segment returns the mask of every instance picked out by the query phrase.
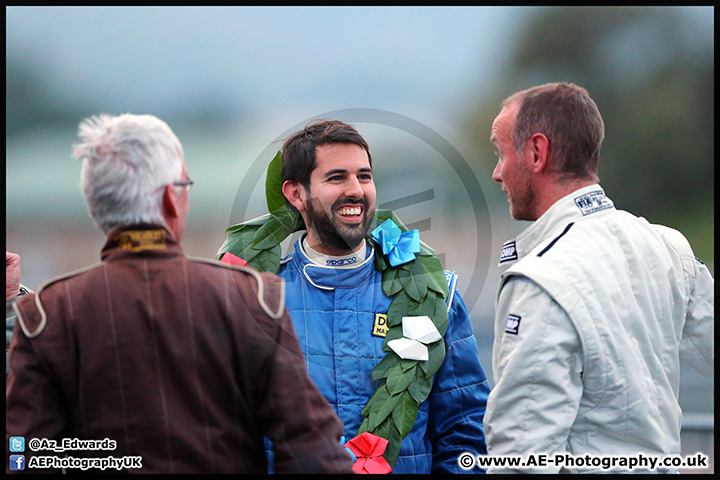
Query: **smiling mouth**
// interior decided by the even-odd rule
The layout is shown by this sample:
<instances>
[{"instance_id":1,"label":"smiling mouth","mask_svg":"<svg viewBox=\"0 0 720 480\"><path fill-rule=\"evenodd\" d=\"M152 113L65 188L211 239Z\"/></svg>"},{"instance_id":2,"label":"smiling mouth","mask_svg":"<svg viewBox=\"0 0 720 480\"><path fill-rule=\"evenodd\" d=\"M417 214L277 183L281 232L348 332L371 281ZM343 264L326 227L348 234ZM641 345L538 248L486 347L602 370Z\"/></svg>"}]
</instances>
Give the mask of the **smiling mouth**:
<instances>
[{"instance_id":1,"label":"smiling mouth","mask_svg":"<svg viewBox=\"0 0 720 480\"><path fill-rule=\"evenodd\" d=\"M336 209L336 213L341 219L351 221L356 221L362 218L363 211L363 207L358 205L348 206L347 205Z\"/></svg>"}]
</instances>

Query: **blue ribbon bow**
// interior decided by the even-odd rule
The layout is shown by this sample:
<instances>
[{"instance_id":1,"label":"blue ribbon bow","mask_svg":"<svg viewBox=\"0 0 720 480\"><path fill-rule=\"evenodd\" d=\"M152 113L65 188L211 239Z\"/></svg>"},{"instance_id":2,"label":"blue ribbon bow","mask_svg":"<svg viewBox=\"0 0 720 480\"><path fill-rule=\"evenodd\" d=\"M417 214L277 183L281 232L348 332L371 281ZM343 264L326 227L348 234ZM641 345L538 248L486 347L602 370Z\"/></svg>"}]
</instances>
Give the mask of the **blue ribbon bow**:
<instances>
[{"instance_id":1,"label":"blue ribbon bow","mask_svg":"<svg viewBox=\"0 0 720 480\"><path fill-rule=\"evenodd\" d=\"M371 233L372 238L381 246L383 254L387 256L389 263L394 267L411 261L415 259L415 254L420 252L419 230L416 229L404 232L390 219L388 219L375 229Z\"/></svg>"}]
</instances>

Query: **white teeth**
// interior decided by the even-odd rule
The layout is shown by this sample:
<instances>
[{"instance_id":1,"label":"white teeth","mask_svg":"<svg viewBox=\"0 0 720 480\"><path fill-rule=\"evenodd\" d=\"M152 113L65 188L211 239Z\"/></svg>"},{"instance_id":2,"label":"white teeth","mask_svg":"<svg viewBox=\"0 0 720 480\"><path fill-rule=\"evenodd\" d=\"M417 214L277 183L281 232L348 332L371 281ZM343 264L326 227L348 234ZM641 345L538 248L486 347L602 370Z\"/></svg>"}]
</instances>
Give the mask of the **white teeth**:
<instances>
[{"instance_id":1,"label":"white teeth","mask_svg":"<svg viewBox=\"0 0 720 480\"><path fill-rule=\"evenodd\" d=\"M341 215L347 216L360 215L361 213L361 208L357 207L353 208L347 207L345 207L338 210L338 214Z\"/></svg>"}]
</instances>

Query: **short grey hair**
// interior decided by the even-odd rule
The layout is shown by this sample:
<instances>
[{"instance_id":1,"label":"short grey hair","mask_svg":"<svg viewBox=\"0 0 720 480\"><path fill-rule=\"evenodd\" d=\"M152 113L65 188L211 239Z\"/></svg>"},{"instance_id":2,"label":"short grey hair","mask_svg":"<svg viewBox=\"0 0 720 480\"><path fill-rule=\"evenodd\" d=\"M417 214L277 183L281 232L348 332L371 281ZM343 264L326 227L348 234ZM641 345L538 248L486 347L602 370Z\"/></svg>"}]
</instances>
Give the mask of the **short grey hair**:
<instances>
[{"instance_id":1,"label":"short grey hair","mask_svg":"<svg viewBox=\"0 0 720 480\"><path fill-rule=\"evenodd\" d=\"M541 85L515 93L502 102L504 107L517 102L519 107L512 136L513 144L517 154L521 153L526 141L535 133L543 133L549 139L552 156L553 169L567 179L587 179L598 181L597 172L601 146L605 135L604 122L596 104L585 89L571 83L558 82Z\"/></svg>"},{"instance_id":2,"label":"short grey hair","mask_svg":"<svg viewBox=\"0 0 720 480\"><path fill-rule=\"evenodd\" d=\"M81 141L73 145L73 157L83 161L80 186L87 202L90 215L98 227L106 233L117 226L139 223L153 223L166 224L162 212L162 187L181 180L184 155L181 142L165 122L152 115L136 115L127 113L117 116L102 114L87 118L81 122L78 128L78 135Z\"/></svg>"}]
</instances>

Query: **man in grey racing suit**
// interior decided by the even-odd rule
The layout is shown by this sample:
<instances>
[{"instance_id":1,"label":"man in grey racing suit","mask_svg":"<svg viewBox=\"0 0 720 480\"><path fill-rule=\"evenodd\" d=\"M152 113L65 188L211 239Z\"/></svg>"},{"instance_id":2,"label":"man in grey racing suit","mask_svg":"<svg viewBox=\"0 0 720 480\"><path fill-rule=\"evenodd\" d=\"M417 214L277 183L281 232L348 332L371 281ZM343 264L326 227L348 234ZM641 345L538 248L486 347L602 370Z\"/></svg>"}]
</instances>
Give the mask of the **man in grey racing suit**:
<instances>
[{"instance_id":1,"label":"man in grey racing suit","mask_svg":"<svg viewBox=\"0 0 720 480\"><path fill-rule=\"evenodd\" d=\"M686 239L678 232L616 209L597 182L596 168L605 128L598 109L585 90L572 84L558 83L531 88L509 97L493 123L491 139L500 157L492 176L507 191L512 218L534 222L516 238L504 244L500 263L512 265L502 276L498 292L493 353L493 371L496 385L490 395L485 420L489 455L523 457L542 454L547 461L544 466L527 463L501 471L554 472L584 472L634 471L628 459L643 454L649 461L638 466L654 472L671 471L649 459L680 453L679 359L706 376L714 374L714 281L706 266L696 259Z\"/></svg>"}]
</instances>

